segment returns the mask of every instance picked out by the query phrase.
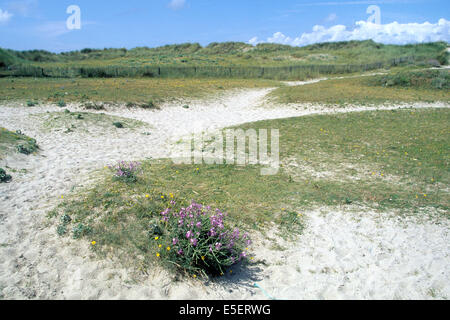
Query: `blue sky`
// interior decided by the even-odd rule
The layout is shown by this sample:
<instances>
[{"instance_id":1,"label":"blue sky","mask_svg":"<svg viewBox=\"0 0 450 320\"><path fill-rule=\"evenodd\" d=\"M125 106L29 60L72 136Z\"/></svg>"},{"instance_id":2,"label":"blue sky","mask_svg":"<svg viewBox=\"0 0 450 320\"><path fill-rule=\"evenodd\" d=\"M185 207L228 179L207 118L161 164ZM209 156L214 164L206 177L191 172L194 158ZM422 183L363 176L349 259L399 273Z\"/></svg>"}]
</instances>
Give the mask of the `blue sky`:
<instances>
[{"instance_id":1,"label":"blue sky","mask_svg":"<svg viewBox=\"0 0 450 320\"><path fill-rule=\"evenodd\" d=\"M22 50L31 49L43 49L57 52L84 48L125 47L147 46L151 47L174 43L197 42L203 45L213 42L231 41L276 42L298 45L303 45L318 41L357 39L368 37L384 42L418 42L432 40L450 40L449 29L450 1L444 0L327 1L297 0L229 0L225 1L211 0L132 0L124 1L84 0L0 0L0 47ZM80 30L67 30L66 21L69 16L66 12L68 5L78 5L81 10L81 18L82 26ZM354 25L359 21L366 21L370 15L365 11L371 3L380 7L382 29L369 25ZM412 28L408 38L404 35ZM322 26L314 31L313 26Z\"/></svg>"}]
</instances>

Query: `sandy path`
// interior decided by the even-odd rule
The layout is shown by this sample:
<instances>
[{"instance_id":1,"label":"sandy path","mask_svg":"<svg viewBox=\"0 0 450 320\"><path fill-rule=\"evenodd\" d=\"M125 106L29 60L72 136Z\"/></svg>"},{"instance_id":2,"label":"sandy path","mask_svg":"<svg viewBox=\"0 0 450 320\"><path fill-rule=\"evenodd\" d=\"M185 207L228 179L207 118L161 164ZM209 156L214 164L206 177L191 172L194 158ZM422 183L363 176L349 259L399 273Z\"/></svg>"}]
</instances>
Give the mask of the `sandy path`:
<instances>
[{"instance_id":1,"label":"sandy path","mask_svg":"<svg viewBox=\"0 0 450 320\"><path fill-rule=\"evenodd\" d=\"M136 282L130 276L130 271L123 268L113 260L98 261L89 251L88 245L57 237L54 226L48 227L45 213L56 205L63 195L76 188L87 184L90 172L116 160L166 157L172 153L171 143L189 133L194 122L199 130L212 130L248 122L330 112L345 112L371 109L356 107L337 110L320 106L292 106L281 108L263 107L265 96L273 89L236 90L213 101L193 102L187 110L178 105L165 105L162 111L128 110L121 108L111 109L104 113L140 120L149 123L152 127L150 136L131 130L105 132L95 127L87 133L64 134L42 130L29 114L62 111L55 107L26 108L22 107L0 107L0 125L11 130L19 130L36 139L41 148L39 155L27 156L14 155L0 161L0 167L27 168L27 173L15 174L12 183L0 185L0 297L10 299L239 299L267 298L261 290L252 285L257 282L275 297L287 299L318 298L425 298L450 296L449 277L450 253L449 222L443 221L439 224L432 221L398 221L392 217L381 220L372 213L328 210L326 215L315 211L305 213L309 219L308 228L298 241L284 244L288 249L282 252L269 249L271 243L255 245L255 258L267 260L268 266L260 270L256 268L229 276L220 283L216 282L205 285L194 281L172 282L164 271L156 271ZM69 106L70 111L76 111L78 106ZM431 107L415 103L414 107ZM382 109L391 109L399 106L387 106ZM449 107L445 105L434 104L439 107Z\"/></svg>"}]
</instances>

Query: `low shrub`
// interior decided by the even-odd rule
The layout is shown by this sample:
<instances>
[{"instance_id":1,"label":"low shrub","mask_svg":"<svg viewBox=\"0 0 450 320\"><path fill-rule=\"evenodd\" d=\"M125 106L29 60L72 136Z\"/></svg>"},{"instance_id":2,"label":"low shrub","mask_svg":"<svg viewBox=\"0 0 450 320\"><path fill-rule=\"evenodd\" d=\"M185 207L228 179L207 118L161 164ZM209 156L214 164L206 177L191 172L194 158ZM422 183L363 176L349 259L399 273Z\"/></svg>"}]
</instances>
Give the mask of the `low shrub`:
<instances>
[{"instance_id":1,"label":"low shrub","mask_svg":"<svg viewBox=\"0 0 450 320\"><path fill-rule=\"evenodd\" d=\"M60 107L65 107L66 105L65 101L63 100L59 100L61 101L58 101L57 105Z\"/></svg>"},{"instance_id":2,"label":"low shrub","mask_svg":"<svg viewBox=\"0 0 450 320\"><path fill-rule=\"evenodd\" d=\"M417 71L401 72L387 75L375 78L375 82L372 81L372 84L379 85L386 87L420 87L434 89L446 89L450 87L450 72L443 70L426 70L422 71Z\"/></svg>"},{"instance_id":3,"label":"low shrub","mask_svg":"<svg viewBox=\"0 0 450 320\"><path fill-rule=\"evenodd\" d=\"M83 105L83 108L87 110L94 110L98 111L102 110L106 110L103 104L87 103Z\"/></svg>"},{"instance_id":4,"label":"low shrub","mask_svg":"<svg viewBox=\"0 0 450 320\"><path fill-rule=\"evenodd\" d=\"M108 167L113 173L113 179L122 181L127 182L136 182L137 180L137 175L141 170L141 163L137 162L129 162L121 161L116 164L117 165L108 166Z\"/></svg>"},{"instance_id":5,"label":"low shrub","mask_svg":"<svg viewBox=\"0 0 450 320\"><path fill-rule=\"evenodd\" d=\"M125 126L120 122L114 122L113 125L117 128L122 128Z\"/></svg>"},{"instance_id":6,"label":"low shrub","mask_svg":"<svg viewBox=\"0 0 450 320\"><path fill-rule=\"evenodd\" d=\"M246 257L247 248L251 243L247 233L242 234L238 228L232 229L225 224L227 214L217 209L212 211L210 207L193 202L188 207L175 210L176 202L172 201L171 206L161 213L161 222L163 226L163 235L154 237L156 256L164 261L169 266L173 266L190 274L199 275L223 275L227 268L241 261Z\"/></svg>"},{"instance_id":7,"label":"low shrub","mask_svg":"<svg viewBox=\"0 0 450 320\"><path fill-rule=\"evenodd\" d=\"M74 240L75 239L79 239L83 237L92 233L92 228L81 223L80 223L74 227L72 231Z\"/></svg>"},{"instance_id":8,"label":"low shrub","mask_svg":"<svg viewBox=\"0 0 450 320\"><path fill-rule=\"evenodd\" d=\"M16 147L18 152L22 154L29 155L33 153L39 149L35 139L29 139L26 144L21 144Z\"/></svg>"},{"instance_id":9,"label":"low shrub","mask_svg":"<svg viewBox=\"0 0 450 320\"><path fill-rule=\"evenodd\" d=\"M6 183L12 180L12 179L11 175L7 174L5 170L2 168L0 168L0 183Z\"/></svg>"},{"instance_id":10,"label":"low shrub","mask_svg":"<svg viewBox=\"0 0 450 320\"><path fill-rule=\"evenodd\" d=\"M36 106L37 103L33 101L29 100L26 102L26 104L29 108L30 107Z\"/></svg>"},{"instance_id":11,"label":"low shrub","mask_svg":"<svg viewBox=\"0 0 450 320\"><path fill-rule=\"evenodd\" d=\"M146 109L159 109L159 107L151 100L147 102L140 105L141 108Z\"/></svg>"}]
</instances>

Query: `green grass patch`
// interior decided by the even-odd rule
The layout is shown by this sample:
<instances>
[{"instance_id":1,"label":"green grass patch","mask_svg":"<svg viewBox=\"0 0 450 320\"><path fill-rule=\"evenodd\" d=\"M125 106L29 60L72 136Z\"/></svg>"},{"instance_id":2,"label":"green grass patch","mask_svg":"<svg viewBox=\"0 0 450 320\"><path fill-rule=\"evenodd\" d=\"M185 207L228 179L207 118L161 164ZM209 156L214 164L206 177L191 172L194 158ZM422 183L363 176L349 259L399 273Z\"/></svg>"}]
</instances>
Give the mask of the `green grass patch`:
<instances>
[{"instance_id":1,"label":"green grass patch","mask_svg":"<svg viewBox=\"0 0 450 320\"><path fill-rule=\"evenodd\" d=\"M128 79L124 78L106 79L49 79L41 78L37 79L25 78L0 78L0 100L8 101L15 100L35 100L59 104L61 100L65 102L85 102L90 105L95 105L95 102L105 102L122 103L141 106L145 108L154 108L157 103L179 99L202 98L217 94L229 89L276 87L279 82L267 80L204 79Z\"/></svg>"},{"instance_id":2,"label":"green grass patch","mask_svg":"<svg viewBox=\"0 0 450 320\"><path fill-rule=\"evenodd\" d=\"M25 154L27 155L36 152L39 148L36 142L36 140L26 136L26 135L22 134L20 130L13 132L8 130L4 128L0 128L0 158L4 158L8 153L16 152Z\"/></svg>"},{"instance_id":3,"label":"green grass patch","mask_svg":"<svg viewBox=\"0 0 450 320\"><path fill-rule=\"evenodd\" d=\"M450 97L446 88L438 89L433 86L441 86L448 81L448 77L449 71L438 71L435 77L420 78L412 76L419 73L410 73L406 72L405 81L412 85L396 85L400 80L390 80L401 78L397 73L393 75L329 80L309 85L289 87L285 86L278 89L271 93L271 97L282 103L322 103L332 105L358 104L363 105L402 102L433 102L437 101L450 102ZM390 83L394 81L395 85L383 86L383 84Z\"/></svg>"},{"instance_id":4,"label":"green grass patch","mask_svg":"<svg viewBox=\"0 0 450 320\"><path fill-rule=\"evenodd\" d=\"M389 74L385 76L381 76L372 78L373 85L388 87L417 88L423 88L441 90L447 90L447 94L450 87L450 70L417 70L415 71L406 71Z\"/></svg>"},{"instance_id":5,"label":"green grass patch","mask_svg":"<svg viewBox=\"0 0 450 320\"><path fill-rule=\"evenodd\" d=\"M283 189L288 192L282 197L295 199L295 206L308 207L313 204L326 205L358 203L382 209L392 208L410 210L428 207L433 207L448 210L449 198L446 189L450 181L448 166L450 133L448 126L450 111L446 109L427 109L423 110L407 109L408 110L377 111L315 116L258 122L242 126L243 129L276 128L280 130L280 146L283 165L282 174L291 176L297 191L288 191L287 184Z\"/></svg>"},{"instance_id":6,"label":"green grass patch","mask_svg":"<svg viewBox=\"0 0 450 320\"><path fill-rule=\"evenodd\" d=\"M63 112L57 112L36 114L30 116L38 119L41 123L42 128L47 131L63 131L66 133L70 133L75 131L80 132L87 132L103 130L103 131L108 130L110 131L124 128L134 130L144 128L150 128L150 125L141 121L116 116L108 115L101 113L79 112L70 112L68 109Z\"/></svg>"}]
</instances>

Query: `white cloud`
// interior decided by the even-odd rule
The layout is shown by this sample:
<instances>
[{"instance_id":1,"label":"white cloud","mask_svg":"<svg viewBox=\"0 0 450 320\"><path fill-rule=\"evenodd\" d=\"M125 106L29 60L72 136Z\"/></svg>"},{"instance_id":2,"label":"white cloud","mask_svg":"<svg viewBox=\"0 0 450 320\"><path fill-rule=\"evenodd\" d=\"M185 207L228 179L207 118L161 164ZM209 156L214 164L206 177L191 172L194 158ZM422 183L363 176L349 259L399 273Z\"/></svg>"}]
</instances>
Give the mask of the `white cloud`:
<instances>
[{"instance_id":1,"label":"white cloud","mask_svg":"<svg viewBox=\"0 0 450 320\"><path fill-rule=\"evenodd\" d=\"M7 23L12 17L14 15L5 10L4 12L1 8L0 10L0 23Z\"/></svg>"},{"instance_id":2,"label":"white cloud","mask_svg":"<svg viewBox=\"0 0 450 320\"><path fill-rule=\"evenodd\" d=\"M27 17L29 17L35 13L38 6L38 0L17 0L8 3L7 6L10 11L20 16Z\"/></svg>"},{"instance_id":3,"label":"white cloud","mask_svg":"<svg viewBox=\"0 0 450 320\"><path fill-rule=\"evenodd\" d=\"M281 32L277 32L271 37L269 37L267 42L274 43L285 44L289 44L293 41L292 40L291 38L286 36L282 33Z\"/></svg>"},{"instance_id":4,"label":"white cloud","mask_svg":"<svg viewBox=\"0 0 450 320\"><path fill-rule=\"evenodd\" d=\"M186 4L186 0L171 0L171 1L168 6L170 8L173 10L178 10L182 9L185 5Z\"/></svg>"},{"instance_id":5,"label":"white cloud","mask_svg":"<svg viewBox=\"0 0 450 320\"><path fill-rule=\"evenodd\" d=\"M337 17L336 13L331 13L326 19L327 22L331 22L336 20L337 18Z\"/></svg>"},{"instance_id":6,"label":"white cloud","mask_svg":"<svg viewBox=\"0 0 450 320\"><path fill-rule=\"evenodd\" d=\"M258 37L254 37L247 42L250 42L248 43L252 45L256 45L261 42L258 40Z\"/></svg>"},{"instance_id":7,"label":"white cloud","mask_svg":"<svg viewBox=\"0 0 450 320\"><path fill-rule=\"evenodd\" d=\"M380 25L364 21L360 21L356 22L354 29L349 31L345 25L336 25L329 28L318 25L314 26L312 32L308 33L304 33L299 37L291 38L279 32L276 33L265 41L260 41L252 39L254 44L264 42L269 42L299 46L303 46L315 43L356 40L366 40L371 39L376 42L388 44L402 44L441 41L450 42L450 21L441 18L437 23L433 24L428 22L422 23L410 23L402 24L395 22Z\"/></svg>"}]
</instances>

